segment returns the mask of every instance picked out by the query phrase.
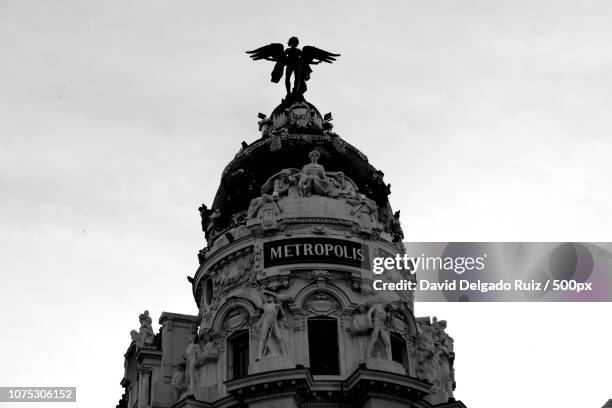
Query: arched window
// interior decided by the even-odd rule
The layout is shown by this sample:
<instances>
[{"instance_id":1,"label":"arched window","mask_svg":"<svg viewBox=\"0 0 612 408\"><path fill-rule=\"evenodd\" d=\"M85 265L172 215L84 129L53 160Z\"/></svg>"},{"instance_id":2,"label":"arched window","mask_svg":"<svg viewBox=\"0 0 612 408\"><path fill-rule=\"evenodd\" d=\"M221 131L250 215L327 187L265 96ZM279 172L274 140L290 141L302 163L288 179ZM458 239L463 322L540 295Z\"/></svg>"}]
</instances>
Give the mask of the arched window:
<instances>
[{"instance_id":1,"label":"arched window","mask_svg":"<svg viewBox=\"0 0 612 408\"><path fill-rule=\"evenodd\" d=\"M338 329L337 318L324 316L315 316L308 319L308 338L309 346L310 368L312 375L340 375L339 362Z\"/></svg>"}]
</instances>

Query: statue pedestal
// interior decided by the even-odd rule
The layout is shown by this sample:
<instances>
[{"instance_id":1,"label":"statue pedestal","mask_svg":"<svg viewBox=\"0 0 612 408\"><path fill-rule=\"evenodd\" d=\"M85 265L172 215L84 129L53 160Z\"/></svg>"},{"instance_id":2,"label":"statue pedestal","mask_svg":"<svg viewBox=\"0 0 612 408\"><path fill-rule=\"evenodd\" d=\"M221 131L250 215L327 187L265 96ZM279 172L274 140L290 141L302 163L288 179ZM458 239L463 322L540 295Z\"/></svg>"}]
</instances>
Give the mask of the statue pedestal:
<instances>
[{"instance_id":1,"label":"statue pedestal","mask_svg":"<svg viewBox=\"0 0 612 408\"><path fill-rule=\"evenodd\" d=\"M153 385L152 404L154 406L171 406L175 404L177 400L177 392L174 386L161 380L157 380Z\"/></svg>"},{"instance_id":2,"label":"statue pedestal","mask_svg":"<svg viewBox=\"0 0 612 408\"><path fill-rule=\"evenodd\" d=\"M377 370L391 372L403 375L406 375L406 370L404 366L396 361L384 359L374 358L369 358L365 360L365 364L367 368L373 370Z\"/></svg>"},{"instance_id":3,"label":"statue pedestal","mask_svg":"<svg viewBox=\"0 0 612 408\"><path fill-rule=\"evenodd\" d=\"M259 360L254 362L249 370L249 374L255 374L263 372L267 372L277 370L288 369L295 368L295 364L292 359L287 356L267 356L269 357L264 357Z\"/></svg>"}]
</instances>

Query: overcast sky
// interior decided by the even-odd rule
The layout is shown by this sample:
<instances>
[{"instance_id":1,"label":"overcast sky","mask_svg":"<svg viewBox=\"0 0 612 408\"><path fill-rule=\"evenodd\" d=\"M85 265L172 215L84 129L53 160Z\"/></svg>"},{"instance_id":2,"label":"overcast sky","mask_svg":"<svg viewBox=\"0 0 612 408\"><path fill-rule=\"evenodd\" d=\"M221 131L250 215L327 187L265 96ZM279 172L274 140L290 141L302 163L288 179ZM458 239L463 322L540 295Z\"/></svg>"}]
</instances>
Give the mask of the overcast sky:
<instances>
[{"instance_id":1,"label":"overcast sky","mask_svg":"<svg viewBox=\"0 0 612 408\"><path fill-rule=\"evenodd\" d=\"M336 64L315 66L306 97L323 112L333 111L336 132L367 154L392 186L392 207L401 211L407 241L609 241L611 232L612 116L612 1L342 1L208 2L54 1L0 1L0 300L1 336L0 385L78 386L78 407L112 407L120 397L124 354L141 312L148 308L156 321L162 311L197 314L186 277L197 269L196 252L204 245L197 208L203 201L210 206L223 168L238 150L241 142L257 140L257 112L269 113L280 101L285 87L269 82L270 62L252 63L243 51L298 35L302 44L342 53ZM549 407L600 407L612 394L610 339L611 304L417 304L417 313L446 317L457 348L457 395L471 408Z\"/></svg>"}]
</instances>

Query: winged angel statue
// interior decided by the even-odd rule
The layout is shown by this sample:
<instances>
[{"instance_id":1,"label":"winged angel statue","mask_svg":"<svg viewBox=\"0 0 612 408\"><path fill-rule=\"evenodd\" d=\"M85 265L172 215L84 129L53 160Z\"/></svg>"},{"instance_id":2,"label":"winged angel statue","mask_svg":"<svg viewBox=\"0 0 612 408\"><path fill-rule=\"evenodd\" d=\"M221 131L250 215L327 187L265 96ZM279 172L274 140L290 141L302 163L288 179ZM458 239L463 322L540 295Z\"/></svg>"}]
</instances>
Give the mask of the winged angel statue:
<instances>
[{"instance_id":1,"label":"winged angel statue","mask_svg":"<svg viewBox=\"0 0 612 408\"><path fill-rule=\"evenodd\" d=\"M283 68L285 68L285 83L287 94L296 97L303 95L307 91L306 83L310 78L311 69L309 65L315 65L323 62L332 63L341 54L334 54L312 46L304 46L301 50L298 48L299 42L298 37L291 37L288 42L288 47L286 50L281 43L273 43L247 52L254 61L261 60L275 61L276 63L271 74L271 81L275 83L279 82L283 75ZM290 80L292 73L294 77L293 89L291 89L291 80Z\"/></svg>"}]
</instances>

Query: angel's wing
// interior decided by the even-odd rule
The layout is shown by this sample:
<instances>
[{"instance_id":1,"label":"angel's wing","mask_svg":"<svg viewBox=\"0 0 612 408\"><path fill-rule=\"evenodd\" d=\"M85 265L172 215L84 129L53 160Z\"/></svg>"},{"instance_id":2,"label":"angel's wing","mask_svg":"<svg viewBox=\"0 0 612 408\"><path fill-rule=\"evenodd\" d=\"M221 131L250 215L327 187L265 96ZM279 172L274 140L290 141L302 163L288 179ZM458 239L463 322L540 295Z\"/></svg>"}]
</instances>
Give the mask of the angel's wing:
<instances>
[{"instance_id":1,"label":"angel's wing","mask_svg":"<svg viewBox=\"0 0 612 408\"><path fill-rule=\"evenodd\" d=\"M284 52L284 46L279 43L271 43L273 44L266 45L251 51L248 51L245 53L250 54L250 58L254 60L260 60L262 59L279 62L284 62L285 55Z\"/></svg>"},{"instance_id":2,"label":"angel's wing","mask_svg":"<svg viewBox=\"0 0 612 408\"><path fill-rule=\"evenodd\" d=\"M336 57L338 57L342 54L337 54L331 53L321 49L311 46L306 46L302 48L302 58L305 64L309 64L315 62L324 62L331 63L336 60Z\"/></svg>"}]
</instances>

